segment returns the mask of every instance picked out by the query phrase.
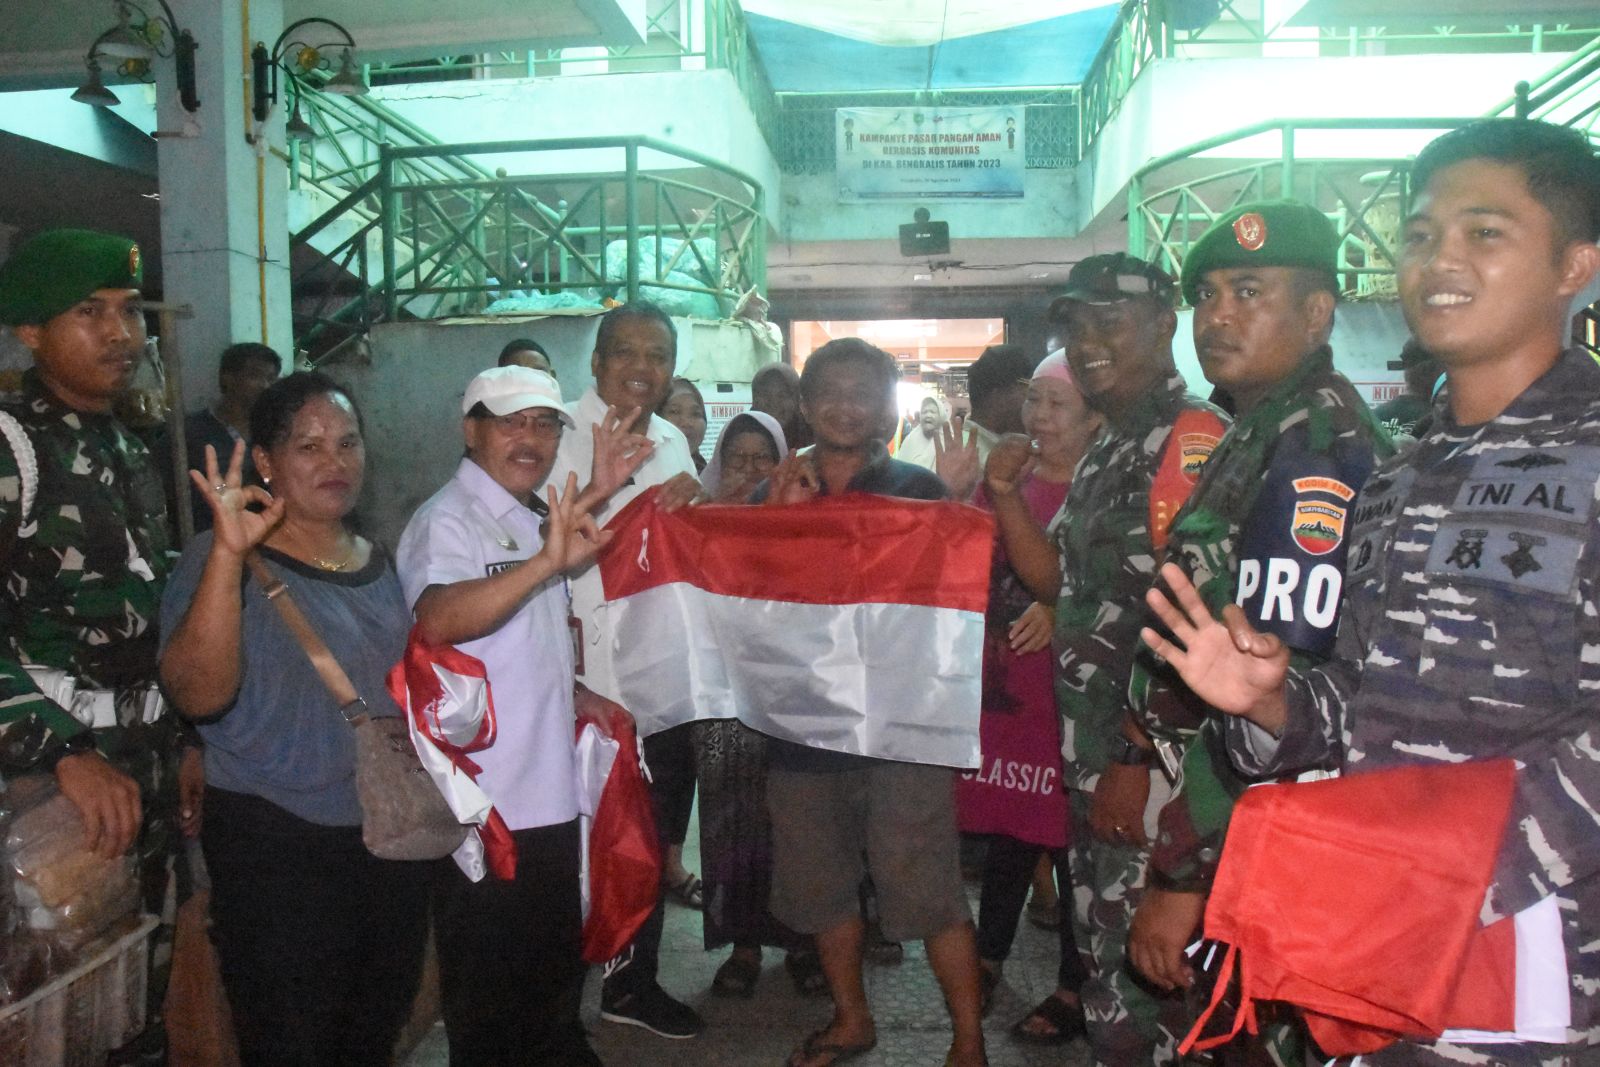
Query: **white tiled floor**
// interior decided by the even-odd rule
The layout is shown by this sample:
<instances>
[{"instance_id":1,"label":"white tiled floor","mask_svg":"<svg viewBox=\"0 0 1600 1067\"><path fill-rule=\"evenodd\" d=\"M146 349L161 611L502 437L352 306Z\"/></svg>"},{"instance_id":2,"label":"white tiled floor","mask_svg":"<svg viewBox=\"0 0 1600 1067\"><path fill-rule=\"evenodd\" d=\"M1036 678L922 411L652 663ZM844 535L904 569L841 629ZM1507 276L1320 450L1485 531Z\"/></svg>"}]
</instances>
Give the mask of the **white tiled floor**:
<instances>
[{"instance_id":1,"label":"white tiled floor","mask_svg":"<svg viewBox=\"0 0 1600 1067\"><path fill-rule=\"evenodd\" d=\"M827 999L802 999L795 992L782 965L781 953L769 950L756 996L749 999L725 999L709 995L710 981L727 950L703 951L700 912L670 905L661 954L661 984L701 1012L708 1022L704 1035L688 1041L666 1041L637 1028L603 1022L598 1019L599 973L591 970L583 1011L596 1049L609 1067L733 1067L737 1065L780 1065L807 1033L826 1024L831 1009ZM908 945L903 964L868 968L868 988L877 1018L879 1045L872 1053L851 1062L862 1067L938 1067L943 1061L950 1035L940 992L918 944ZM1057 935L1036 928L1024 919L986 1025L992 1067L1084 1067L1089 1061L1083 1042L1044 1048L1017 1044L1006 1035L1010 1025L1055 987ZM443 1028L436 1028L409 1059L406 1067L443 1067L448 1062ZM685 863L692 870L698 870L698 829L691 825ZM976 915L976 885L967 886Z\"/></svg>"}]
</instances>

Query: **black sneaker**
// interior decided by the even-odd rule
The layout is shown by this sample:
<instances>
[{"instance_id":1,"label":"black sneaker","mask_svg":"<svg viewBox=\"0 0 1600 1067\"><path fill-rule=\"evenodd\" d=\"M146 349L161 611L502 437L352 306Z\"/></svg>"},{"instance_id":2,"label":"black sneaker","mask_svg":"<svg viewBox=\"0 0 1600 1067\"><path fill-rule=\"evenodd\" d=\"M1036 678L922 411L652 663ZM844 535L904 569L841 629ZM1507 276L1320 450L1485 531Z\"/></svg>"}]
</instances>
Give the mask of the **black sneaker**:
<instances>
[{"instance_id":1,"label":"black sneaker","mask_svg":"<svg viewBox=\"0 0 1600 1067\"><path fill-rule=\"evenodd\" d=\"M647 990L615 996L603 995L600 1018L607 1021L641 1027L661 1037L676 1040L688 1039L699 1035L704 1030L704 1021L694 1009L670 996L658 985L652 985Z\"/></svg>"}]
</instances>

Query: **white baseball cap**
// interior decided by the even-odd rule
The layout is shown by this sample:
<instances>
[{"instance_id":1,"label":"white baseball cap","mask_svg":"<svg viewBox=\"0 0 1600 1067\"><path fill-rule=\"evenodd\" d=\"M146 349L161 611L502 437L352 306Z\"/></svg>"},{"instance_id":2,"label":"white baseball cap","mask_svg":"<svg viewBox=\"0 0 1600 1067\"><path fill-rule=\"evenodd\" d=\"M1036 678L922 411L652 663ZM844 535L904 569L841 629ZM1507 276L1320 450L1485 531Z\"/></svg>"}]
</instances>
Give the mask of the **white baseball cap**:
<instances>
[{"instance_id":1,"label":"white baseball cap","mask_svg":"<svg viewBox=\"0 0 1600 1067\"><path fill-rule=\"evenodd\" d=\"M563 404L559 386L553 376L544 371L514 365L487 369L478 374L467 386L462 403L463 414L469 413L479 402L496 417L531 408L546 408L556 412L568 428L573 427L575 423Z\"/></svg>"}]
</instances>

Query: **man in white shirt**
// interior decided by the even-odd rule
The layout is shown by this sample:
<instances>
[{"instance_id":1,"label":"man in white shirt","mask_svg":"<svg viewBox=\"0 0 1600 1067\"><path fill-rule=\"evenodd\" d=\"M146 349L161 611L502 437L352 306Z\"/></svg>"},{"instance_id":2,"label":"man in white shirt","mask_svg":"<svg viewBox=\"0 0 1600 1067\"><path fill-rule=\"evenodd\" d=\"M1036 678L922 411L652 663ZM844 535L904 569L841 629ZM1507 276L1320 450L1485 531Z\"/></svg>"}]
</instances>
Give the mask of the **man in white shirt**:
<instances>
[{"instance_id":1,"label":"man in white shirt","mask_svg":"<svg viewBox=\"0 0 1600 1067\"><path fill-rule=\"evenodd\" d=\"M516 876L509 883L489 876L475 883L452 865L441 871L434 892L434 918L440 963L442 1003L452 1062L490 1065L537 1064L553 1067L594 1067L601 1062L590 1047L578 1015L584 977L574 741L576 718L594 722L605 731L627 712L575 683L565 575L591 562L610 535L600 532L577 490L578 475L566 474L563 491L541 501L565 428L572 425L552 376L518 365L484 371L468 385L463 401L466 453L452 479L416 511L399 543L397 568L423 637L431 645L454 645L484 662L496 709L496 741L471 757L482 768L477 780L511 831L516 847ZM629 477L648 452L612 419L590 446L602 454L602 483L590 497Z\"/></svg>"},{"instance_id":2,"label":"man in white shirt","mask_svg":"<svg viewBox=\"0 0 1600 1067\"><path fill-rule=\"evenodd\" d=\"M584 500L602 525L648 488L662 484L684 498L698 486L687 440L678 429L654 413L669 394L676 363L676 331L670 317L654 304L635 302L610 309L601 320L590 365L596 383L571 407L576 431L563 438L553 474L559 480L574 472L581 478L591 469L596 439L590 427L604 428L618 412L636 437L646 438L653 448L632 477L602 499L599 488L586 489ZM642 1027L661 1036L677 1039L694 1037L704 1026L695 1010L666 994L656 979L663 914L660 902L631 945L609 965L602 997L602 1019ZM693 796L693 759L686 726L658 733L649 707L627 709L636 717L652 775L651 794L664 846L681 842ZM571 583L574 636L578 649L577 676L591 691L614 701L619 695L613 664L612 636L598 568L591 565L574 572Z\"/></svg>"}]
</instances>

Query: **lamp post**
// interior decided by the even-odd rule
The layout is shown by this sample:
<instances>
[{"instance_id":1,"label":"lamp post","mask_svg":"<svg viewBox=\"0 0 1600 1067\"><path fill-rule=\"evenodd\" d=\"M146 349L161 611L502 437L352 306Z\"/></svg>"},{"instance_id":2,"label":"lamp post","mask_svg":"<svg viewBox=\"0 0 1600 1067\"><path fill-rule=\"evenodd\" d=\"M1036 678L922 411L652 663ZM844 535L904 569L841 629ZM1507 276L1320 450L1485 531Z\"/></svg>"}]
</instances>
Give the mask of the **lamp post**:
<instances>
[{"instance_id":1,"label":"lamp post","mask_svg":"<svg viewBox=\"0 0 1600 1067\"><path fill-rule=\"evenodd\" d=\"M257 122L264 122L279 98L278 70L283 69L290 81L295 102L289 133L298 139L309 139L310 129L303 121L298 122L298 101L304 92L306 75L315 70L326 71L332 69L327 52L333 48L341 48L337 71L320 85L321 91L350 96L364 95L369 91L353 58L355 43L347 29L332 20L310 16L289 24L270 47L258 41L251 51L252 75L252 112ZM332 39L316 40L330 34L335 35Z\"/></svg>"},{"instance_id":2,"label":"lamp post","mask_svg":"<svg viewBox=\"0 0 1600 1067\"><path fill-rule=\"evenodd\" d=\"M101 81L101 58L120 60L115 69L124 76L150 80L150 61L157 56L174 56L177 88L182 105L191 115L201 107L197 92L195 57L198 45L191 32L179 26L167 0L154 0L161 10L152 14L137 0L116 0L117 24L99 35L91 45L85 59L89 74L88 81L72 95L72 99L94 106L109 107L121 102Z\"/></svg>"}]
</instances>

